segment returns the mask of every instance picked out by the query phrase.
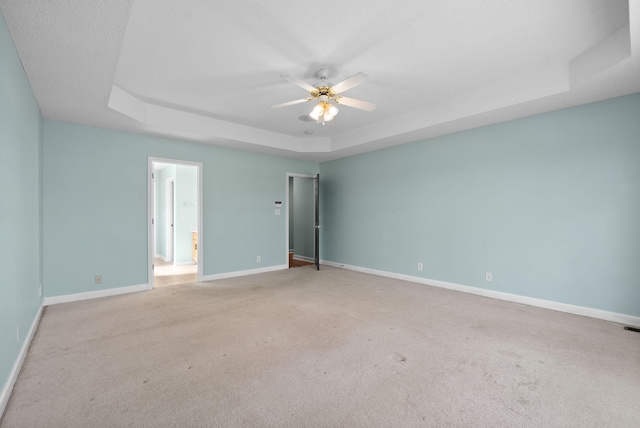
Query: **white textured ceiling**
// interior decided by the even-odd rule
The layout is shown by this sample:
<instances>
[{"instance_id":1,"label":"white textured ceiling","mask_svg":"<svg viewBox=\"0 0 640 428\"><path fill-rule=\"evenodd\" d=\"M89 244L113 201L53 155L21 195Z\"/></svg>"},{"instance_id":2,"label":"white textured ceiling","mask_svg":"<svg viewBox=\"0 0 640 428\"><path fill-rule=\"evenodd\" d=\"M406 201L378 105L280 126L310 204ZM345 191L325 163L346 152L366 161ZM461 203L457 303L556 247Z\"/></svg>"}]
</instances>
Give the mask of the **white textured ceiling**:
<instances>
[{"instance_id":1,"label":"white textured ceiling","mask_svg":"<svg viewBox=\"0 0 640 428\"><path fill-rule=\"evenodd\" d=\"M132 0L109 1L95 0L0 0L2 10L45 118L170 137L252 151L322 161L543 112L640 91L640 2L633 0L419 0L284 1ZM314 75L319 68L330 69L329 81L336 83L362 70L371 80L347 92L347 96L375 103L378 109L370 113L340 105L339 115L325 126L298 120L313 107L312 102L274 110L269 106L307 96L305 91L281 78L286 73L313 83L318 80Z\"/></svg>"}]
</instances>

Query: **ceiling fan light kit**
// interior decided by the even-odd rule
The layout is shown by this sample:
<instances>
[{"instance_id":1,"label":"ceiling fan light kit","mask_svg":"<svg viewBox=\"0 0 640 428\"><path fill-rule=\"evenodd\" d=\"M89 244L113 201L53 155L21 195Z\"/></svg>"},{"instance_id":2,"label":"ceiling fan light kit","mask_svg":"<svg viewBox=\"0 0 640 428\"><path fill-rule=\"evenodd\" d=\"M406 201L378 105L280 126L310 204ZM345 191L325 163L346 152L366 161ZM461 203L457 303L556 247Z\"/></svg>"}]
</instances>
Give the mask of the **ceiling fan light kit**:
<instances>
[{"instance_id":1,"label":"ceiling fan light kit","mask_svg":"<svg viewBox=\"0 0 640 428\"><path fill-rule=\"evenodd\" d=\"M327 101L320 101L313 109L309 116L317 121L319 121L322 117L322 123L333 120L339 111L338 109Z\"/></svg>"},{"instance_id":2,"label":"ceiling fan light kit","mask_svg":"<svg viewBox=\"0 0 640 428\"><path fill-rule=\"evenodd\" d=\"M351 98L341 96L340 93L352 88L368 80L368 76L361 72L335 85L325 81L330 72L326 69L321 69L316 72L316 76L320 78L320 82L313 86L295 77L287 75L282 76L287 80L296 85L309 92L309 97L272 106L272 108L279 108L315 100L319 101L309 115L310 118L323 124L334 119L339 111L337 107L330 102L341 104L368 111L372 111L376 108L375 104Z\"/></svg>"}]
</instances>

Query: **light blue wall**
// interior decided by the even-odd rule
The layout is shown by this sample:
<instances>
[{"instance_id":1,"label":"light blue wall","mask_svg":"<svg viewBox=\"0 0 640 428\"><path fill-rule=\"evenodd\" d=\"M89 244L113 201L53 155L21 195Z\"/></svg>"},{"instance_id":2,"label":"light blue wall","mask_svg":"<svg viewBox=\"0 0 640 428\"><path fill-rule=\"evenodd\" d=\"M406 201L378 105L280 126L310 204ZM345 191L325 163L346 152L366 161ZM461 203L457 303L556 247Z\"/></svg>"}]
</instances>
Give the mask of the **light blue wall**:
<instances>
[{"instance_id":1,"label":"light blue wall","mask_svg":"<svg viewBox=\"0 0 640 428\"><path fill-rule=\"evenodd\" d=\"M176 171L175 194L175 263L193 262L192 251L192 247L193 239L192 232L197 230L197 168L194 166L176 165Z\"/></svg>"},{"instance_id":2,"label":"light blue wall","mask_svg":"<svg viewBox=\"0 0 640 428\"><path fill-rule=\"evenodd\" d=\"M3 188L0 200L0 299L0 391L6 386L26 336L42 303L38 295L41 282L41 180L40 168L42 144L42 117L4 19L0 13L0 182ZM21 333L19 342L16 335L18 325Z\"/></svg>"},{"instance_id":3,"label":"light blue wall","mask_svg":"<svg viewBox=\"0 0 640 428\"><path fill-rule=\"evenodd\" d=\"M296 256L314 257L314 216L315 212L314 207L314 179L293 177L293 193L294 197L293 201L294 217L293 215L294 243L294 252Z\"/></svg>"},{"instance_id":4,"label":"light blue wall","mask_svg":"<svg viewBox=\"0 0 640 428\"><path fill-rule=\"evenodd\" d=\"M147 164L148 156L203 162L204 223L203 266L205 275L246 270L286 264L285 215L274 216L273 201L284 201L287 187L286 173L316 174L319 165L314 163L248 153L205 145L52 121L44 121L44 249L45 253L44 274L47 297L147 283ZM103 285L94 284L95 274L103 274ZM118 165L118 174L113 175L113 165ZM256 263L256 255L262 256L262 263Z\"/></svg>"},{"instance_id":5,"label":"light blue wall","mask_svg":"<svg viewBox=\"0 0 640 428\"><path fill-rule=\"evenodd\" d=\"M322 258L336 262L483 288L632 315L640 316L640 106L640 94L623 97L535 116L321 164ZM485 271L493 272L494 282L485 282ZM417 262L424 262L424 272L417 271Z\"/></svg>"}]
</instances>

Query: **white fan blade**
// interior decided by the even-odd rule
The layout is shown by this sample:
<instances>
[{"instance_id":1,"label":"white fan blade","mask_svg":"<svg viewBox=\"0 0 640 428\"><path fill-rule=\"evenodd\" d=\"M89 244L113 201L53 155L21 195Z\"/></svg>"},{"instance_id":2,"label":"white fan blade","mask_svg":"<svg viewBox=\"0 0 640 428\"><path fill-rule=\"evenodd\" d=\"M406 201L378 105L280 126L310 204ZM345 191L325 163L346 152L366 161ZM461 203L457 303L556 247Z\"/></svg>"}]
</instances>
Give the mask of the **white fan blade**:
<instances>
[{"instance_id":1,"label":"white fan blade","mask_svg":"<svg viewBox=\"0 0 640 428\"><path fill-rule=\"evenodd\" d=\"M365 74L360 72L335 85L331 88L338 94L346 91L360 84L365 82L369 77Z\"/></svg>"},{"instance_id":2,"label":"white fan blade","mask_svg":"<svg viewBox=\"0 0 640 428\"><path fill-rule=\"evenodd\" d=\"M309 84L295 77L288 75L284 75L283 77L290 82L310 92L314 91L317 89L316 88Z\"/></svg>"},{"instance_id":3,"label":"white fan blade","mask_svg":"<svg viewBox=\"0 0 640 428\"><path fill-rule=\"evenodd\" d=\"M336 102L339 104L348 106L368 111L372 111L376 109L376 105L368 102L347 97L341 97L336 98Z\"/></svg>"},{"instance_id":4,"label":"white fan blade","mask_svg":"<svg viewBox=\"0 0 640 428\"><path fill-rule=\"evenodd\" d=\"M300 99L271 106L271 108L279 108L297 104L309 101L312 98L302 98L304 99Z\"/></svg>"}]
</instances>

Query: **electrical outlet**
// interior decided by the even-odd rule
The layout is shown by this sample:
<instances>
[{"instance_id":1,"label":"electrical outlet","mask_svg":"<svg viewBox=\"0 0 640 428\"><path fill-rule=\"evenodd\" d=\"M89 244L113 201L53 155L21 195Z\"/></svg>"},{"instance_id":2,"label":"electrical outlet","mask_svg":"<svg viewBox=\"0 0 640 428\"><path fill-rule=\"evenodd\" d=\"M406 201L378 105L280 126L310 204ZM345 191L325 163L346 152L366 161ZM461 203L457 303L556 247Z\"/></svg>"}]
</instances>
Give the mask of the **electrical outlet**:
<instances>
[{"instance_id":1,"label":"electrical outlet","mask_svg":"<svg viewBox=\"0 0 640 428\"><path fill-rule=\"evenodd\" d=\"M20 327L18 324L17 329L17 341L19 344L20 340Z\"/></svg>"},{"instance_id":2,"label":"electrical outlet","mask_svg":"<svg viewBox=\"0 0 640 428\"><path fill-rule=\"evenodd\" d=\"M493 276L492 272L486 272L485 275L485 280L488 282L492 282L493 280Z\"/></svg>"},{"instance_id":3,"label":"electrical outlet","mask_svg":"<svg viewBox=\"0 0 640 428\"><path fill-rule=\"evenodd\" d=\"M95 278L95 284L102 284L102 276L100 275L96 275Z\"/></svg>"},{"instance_id":4,"label":"electrical outlet","mask_svg":"<svg viewBox=\"0 0 640 428\"><path fill-rule=\"evenodd\" d=\"M261 256L257 256L256 261L257 263L261 263Z\"/></svg>"},{"instance_id":5,"label":"electrical outlet","mask_svg":"<svg viewBox=\"0 0 640 428\"><path fill-rule=\"evenodd\" d=\"M420 263L420 261L417 265L418 272L419 271L423 271L423 263Z\"/></svg>"}]
</instances>

